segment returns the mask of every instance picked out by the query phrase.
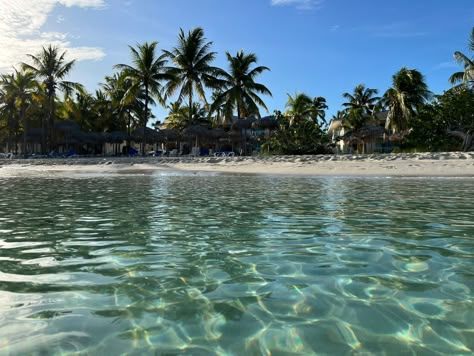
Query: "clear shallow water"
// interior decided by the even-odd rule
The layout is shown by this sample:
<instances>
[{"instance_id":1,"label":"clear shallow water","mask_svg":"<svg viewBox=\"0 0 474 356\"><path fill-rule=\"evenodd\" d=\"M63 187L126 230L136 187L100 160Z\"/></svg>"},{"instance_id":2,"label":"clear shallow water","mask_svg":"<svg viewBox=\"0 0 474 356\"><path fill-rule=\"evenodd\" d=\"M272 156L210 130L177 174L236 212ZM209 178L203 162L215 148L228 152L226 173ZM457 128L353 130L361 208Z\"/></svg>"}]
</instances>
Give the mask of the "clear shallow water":
<instances>
[{"instance_id":1,"label":"clear shallow water","mask_svg":"<svg viewBox=\"0 0 474 356\"><path fill-rule=\"evenodd\" d=\"M94 354L148 353L169 354L348 354L365 352L383 354L470 354L474 349L474 222L472 208L473 179L378 179L228 176L163 176L150 174L111 177L51 178L0 178L0 354L82 352Z\"/></svg>"}]
</instances>

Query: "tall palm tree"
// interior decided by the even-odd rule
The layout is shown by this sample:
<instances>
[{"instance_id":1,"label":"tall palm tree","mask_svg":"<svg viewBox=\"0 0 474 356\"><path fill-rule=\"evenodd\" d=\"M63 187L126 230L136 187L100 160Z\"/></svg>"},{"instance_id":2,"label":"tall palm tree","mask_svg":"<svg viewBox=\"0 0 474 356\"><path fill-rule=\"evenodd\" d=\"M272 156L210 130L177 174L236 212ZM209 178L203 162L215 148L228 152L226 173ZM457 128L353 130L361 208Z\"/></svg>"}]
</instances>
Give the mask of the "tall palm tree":
<instances>
[{"instance_id":1,"label":"tall palm tree","mask_svg":"<svg viewBox=\"0 0 474 356\"><path fill-rule=\"evenodd\" d=\"M5 128L7 128L7 150L12 151L14 146L14 142L13 144L16 129L17 115L16 99L7 88L10 86L13 81L13 75L2 75L0 78L0 114L1 118L5 120Z\"/></svg>"},{"instance_id":2,"label":"tall palm tree","mask_svg":"<svg viewBox=\"0 0 474 356\"><path fill-rule=\"evenodd\" d=\"M257 56L253 53L246 54L241 49L234 57L227 51L226 55L229 65L229 72L222 71L222 82L223 91L216 99L211 109L211 111L223 104L224 112L227 117L232 117L235 109L237 113L237 119L241 119L242 114L245 116L254 115L259 115L259 111L258 106L263 107L268 113L268 109L263 101L258 95L261 94L272 96L270 90L262 84L255 82L255 78L262 73L271 70L267 67L263 66L252 67L257 63Z\"/></svg>"},{"instance_id":3,"label":"tall palm tree","mask_svg":"<svg viewBox=\"0 0 474 356\"><path fill-rule=\"evenodd\" d=\"M323 123L323 124L327 125L327 122L325 118L326 112L327 108L328 110L328 106L326 103L326 99L323 97L315 97L312 102L313 119L315 123L319 125L318 118L320 118Z\"/></svg>"},{"instance_id":4,"label":"tall palm tree","mask_svg":"<svg viewBox=\"0 0 474 356\"><path fill-rule=\"evenodd\" d=\"M24 69L32 71L36 77L42 80L45 88L47 99L47 108L48 118L47 125L43 124L43 132L47 131L50 148L54 147L54 137L51 132L54 126L55 116L55 100L58 89L68 95L75 91L82 91L83 88L81 84L63 80L71 72L76 60L68 61L65 60L66 51L60 53L59 48L49 45L47 48L43 47L41 52L36 55L28 54L33 63L32 65L25 63L21 63ZM47 143L43 142L43 149Z\"/></svg>"},{"instance_id":5,"label":"tall palm tree","mask_svg":"<svg viewBox=\"0 0 474 356\"><path fill-rule=\"evenodd\" d=\"M164 121L166 128L170 129L174 129L180 131L186 127L186 123L189 118L186 116L189 116L185 109L179 102L176 101L171 103L167 106L168 110L168 115Z\"/></svg>"},{"instance_id":6,"label":"tall palm tree","mask_svg":"<svg viewBox=\"0 0 474 356\"><path fill-rule=\"evenodd\" d=\"M453 85L460 83L460 85L464 85L471 88L474 88L474 27L473 26L468 45L469 51L473 53L473 57L471 58L457 50L454 54L455 61L460 65L463 65L464 69L465 70L455 73L449 78L449 82Z\"/></svg>"},{"instance_id":7,"label":"tall palm tree","mask_svg":"<svg viewBox=\"0 0 474 356\"><path fill-rule=\"evenodd\" d=\"M198 27L186 33L181 28L178 37L178 44L170 51L163 51L166 56L170 59L175 67L169 67L167 72L171 77L166 86L166 93L169 97L179 90L177 101L181 103L187 97L189 109L193 107L194 92L202 100L206 103L205 88L218 89L220 82L218 77L222 75L222 70L211 65L216 56L216 52L209 51L213 42L206 42L203 29ZM192 115L192 108L188 114ZM192 117L188 118L192 121Z\"/></svg>"},{"instance_id":8,"label":"tall palm tree","mask_svg":"<svg viewBox=\"0 0 474 356\"><path fill-rule=\"evenodd\" d=\"M289 94L287 94L288 98L287 102L285 106L287 109L286 115L290 118L290 126L302 121L307 120L312 118L313 110L313 102L311 98L307 95L303 93L296 93L293 97Z\"/></svg>"},{"instance_id":9,"label":"tall palm tree","mask_svg":"<svg viewBox=\"0 0 474 356\"><path fill-rule=\"evenodd\" d=\"M354 122L358 122L357 126L363 126L365 123L372 115L376 106L380 100L380 97L375 96L378 94L378 90L376 89L367 88L364 84L358 84L354 89L352 94L347 92L343 94L343 97L349 101L342 104L347 112Z\"/></svg>"},{"instance_id":10,"label":"tall palm tree","mask_svg":"<svg viewBox=\"0 0 474 356\"><path fill-rule=\"evenodd\" d=\"M100 84L111 102L113 115L117 120L117 127L123 128L124 126L129 138L132 131L132 125L135 125L137 121L137 113L143 112L145 94L142 89L137 95L132 95L126 94L131 92L132 82L123 71L115 73L111 76L105 76L105 83ZM130 143L128 140L127 144L129 147Z\"/></svg>"},{"instance_id":11,"label":"tall palm tree","mask_svg":"<svg viewBox=\"0 0 474 356\"><path fill-rule=\"evenodd\" d=\"M15 125L16 131L16 137L18 137L19 124L21 123L23 127L23 141L22 152L26 157L26 134L27 128L26 111L29 105L32 105L34 94L38 89L39 84L35 79L35 74L30 70L19 71L15 69L13 74L7 75L3 75L1 80L3 88L7 96L10 96L14 103L19 115ZM15 143L15 150L16 152L17 143Z\"/></svg>"},{"instance_id":12,"label":"tall palm tree","mask_svg":"<svg viewBox=\"0 0 474 356\"><path fill-rule=\"evenodd\" d=\"M149 104L154 104L153 98L157 98L160 103L164 105L164 100L162 94L162 82L170 78L165 72L165 68L166 60L165 55L157 56L156 51L157 41L151 43L137 44L136 48L129 46L131 53L132 61L132 65L123 64L119 64L114 67L120 70L123 70L125 78L130 79L131 85L124 98L136 97L142 89L144 92L144 112L140 122L143 129L143 135L145 136L147 122L150 116L148 108ZM143 141L141 146L142 155L145 155L145 137L143 137Z\"/></svg>"},{"instance_id":13,"label":"tall palm tree","mask_svg":"<svg viewBox=\"0 0 474 356\"><path fill-rule=\"evenodd\" d=\"M392 87L387 90L383 97L383 103L388 108L388 112L386 122L386 129L392 129L392 132L401 132L408 129L409 121L417 112L422 105L430 99L431 93L428 89L424 76L418 71L414 69L410 69L403 67L398 72L393 75L393 82Z\"/></svg>"}]
</instances>

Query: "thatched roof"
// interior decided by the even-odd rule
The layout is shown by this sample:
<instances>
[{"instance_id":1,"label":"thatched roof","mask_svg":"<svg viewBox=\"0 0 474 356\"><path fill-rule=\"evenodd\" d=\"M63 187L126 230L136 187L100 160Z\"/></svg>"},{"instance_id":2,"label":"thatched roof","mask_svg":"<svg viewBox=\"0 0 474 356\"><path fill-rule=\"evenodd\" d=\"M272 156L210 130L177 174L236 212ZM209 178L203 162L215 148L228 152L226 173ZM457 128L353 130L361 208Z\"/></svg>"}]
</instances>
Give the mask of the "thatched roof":
<instances>
[{"instance_id":1,"label":"thatched roof","mask_svg":"<svg viewBox=\"0 0 474 356\"><path fill-rule=\"evenodd\" d=\"M41 128L28 128L26 132L26 138L27 142L32 143L41 143L42 141L43 133L43 129Z\"/></svg>"},{"instance_id":2,"label":"thatched roof","mask_svg":"<svg viewBox=\"0 0 474 356\"><path fill-rule=\"evenodd\" d=\"M207 126L201 125L193 125L186 127L182 132L183 136L186 137L209 137L211 129Z\"/></svg>"},{"instance_id":3,"label":"thatched roof","mask_svg":"<svg viewBox=\"0 0 474 356\"><path fill-rule=\"evenodd\" d=\"M54 126L56 129L64 132L67 131L79 131L80 129L79 125L77 122L70 120L65 120L63 121L57 121Z\"/></svg>"},{"instance_id":4,"label":"thatched roof","mask_svg":"<svg viewBox=\"0 0 474 356\"><path fill-rule=\"evenodd\" d=\"M109 132L103 133L103 135L105 138L105 142L112 143L122 143L122 142L127 140L129 137L127 133L123 131L112 131L114 132Z\"/></svg>"},{"instance_id":5,"label":"thatched roof","mask_svg":"<svg viewBox=\"0 0 474 356\"><path fill-rule=\"evenodd\" d=\"M161 129L163 130L159 130L159 131L163 138L165 142L168 141L176 141L178 137L178 131L177 131L173 129Z\"/></svg>"},{"instance_id":6,"label":"thatched roof","mask_svg":"<svg viewBox=\"0 0 474 356\"><path fill-rule=\"evenodd\" d=\"M222 128L211 129L211 137L215 139L225 138L228 137L228 133Z\"/></svg>"},{"instance_id":7,"label":"thatched roof","mask_svg":"<svg viewBox=\"0 0 474 356\"><path fill-rule=\"evenodd\" d=\"M233 122L232 127L232 129L249 129L251 128L253 123L257 121L256 120L255 118L245 118L243 119L237 120Z\"/></svg>"},{"instance_id":8,"label":"thatched roof","mask_svg":"<svg viewBox=\"0 0 474 356\"><path fill-rule=\"evenodd\" d=\"M348 132L338 139L342 139L346 141L352 142L356 142L366 140L370 138L383 138L384 134L384 129L382 126L374 125L366 125L359 129L352 131Z\"/></svg>"},{"instance_id":9,"label":"thatched roof","mask_svg":"<svg viewBox=\"0 0 474 356\"><path fill-rule=\"evenodd\" d=\"M147 127L145 128L141 127L134 130L131 135L133 140L136 142L141 142L143 141L143 137L145 137L146 142L151 143L161 142L162 140L162 135L156 130Z\"/></svg>"},{"instance_id":10,"label":"thatched roof","mask_svg":"<svg viewBox=\"0 0 474 356\"><path fill-rule=\"evenodd\" d=\"M265 129L277 129L279 126L278 120L276 120L274 116L267 116L255 121L252 125L252 127L256 128Z\"/></svg>"}]
</instances>

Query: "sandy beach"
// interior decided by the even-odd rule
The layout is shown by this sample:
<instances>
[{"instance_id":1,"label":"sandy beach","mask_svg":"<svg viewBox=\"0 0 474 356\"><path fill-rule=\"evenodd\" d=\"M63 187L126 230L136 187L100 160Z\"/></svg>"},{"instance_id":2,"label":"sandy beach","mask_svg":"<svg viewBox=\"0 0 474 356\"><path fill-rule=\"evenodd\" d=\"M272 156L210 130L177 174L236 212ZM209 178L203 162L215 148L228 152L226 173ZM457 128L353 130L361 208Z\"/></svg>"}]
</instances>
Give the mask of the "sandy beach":
<instances>
[{"instance_id":1,"label":"sandy beach","mask_svg":"<svg viewBox=\"0 0 474 356\"><path fill-rule=\"evenodd\" d=\"M385 177L406 176L449 177L474 177L474 152L452 152L444 153L390 154L364 155L330 155L308 156L280 156L230 157L180 157L170 158L148 157L107 157L56 159L8 159L0 160L0 177L17 176L26 176L44 173L62 172L95 173L118 173L156 171L178 171L250 174L307 175L324 176L381 176Z\"/></svg>"}]
</instances>

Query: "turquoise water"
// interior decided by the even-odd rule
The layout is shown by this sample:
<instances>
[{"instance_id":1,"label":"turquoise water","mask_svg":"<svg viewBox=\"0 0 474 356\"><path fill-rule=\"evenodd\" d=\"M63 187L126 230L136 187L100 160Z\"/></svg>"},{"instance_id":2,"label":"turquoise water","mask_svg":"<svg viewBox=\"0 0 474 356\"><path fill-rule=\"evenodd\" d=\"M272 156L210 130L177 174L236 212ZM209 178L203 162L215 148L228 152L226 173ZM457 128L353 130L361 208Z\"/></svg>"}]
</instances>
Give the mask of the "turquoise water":
<instances>
[{"instance_id":1,"label":"turquoise water","mask_svg":"<svg viewBox=\"0 0 474 356\"><path fill-rule=\"evenodd\" d=\"M144 353L210 355L368 354L471 354L474 349L474 223L472 207L473 179L425 179L327 178L150 174L101 177L86 174L78 177L0 178L0 354L46 354L80 352L92 354L140 354Z\"/></svg>"}]
</instances>

